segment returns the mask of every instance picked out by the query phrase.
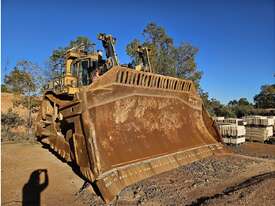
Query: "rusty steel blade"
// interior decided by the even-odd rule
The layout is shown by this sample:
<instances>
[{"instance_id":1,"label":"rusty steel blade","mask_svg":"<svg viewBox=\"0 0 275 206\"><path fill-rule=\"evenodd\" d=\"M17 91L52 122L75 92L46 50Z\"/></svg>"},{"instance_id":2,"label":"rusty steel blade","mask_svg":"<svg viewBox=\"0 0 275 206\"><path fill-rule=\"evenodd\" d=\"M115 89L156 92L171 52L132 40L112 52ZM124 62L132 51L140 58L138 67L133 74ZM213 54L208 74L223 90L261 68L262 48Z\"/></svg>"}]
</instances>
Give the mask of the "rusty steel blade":
<instances>
[{"instance_id":1,"label":"rusty steel blade","mask_svg":"<svg viewBox=\"0 0 275 206\"><path fill-rule=\"evenodd\" d=\"M220 136L213 121L205 110L201 99L197 93L192 81L179 79L155 74L137 71L121 67L114 67L102 76L91 86L81 88L79 96L80 102L79 110L83 135L75 134L74 141L79 143L73 146L75 151L80 151L77 156L78 162L86 162L84 175L97 185L105 201L110 201L125 187L138 181L212 155L226 152L221 142Z\"/></svg>"}]
</instances>

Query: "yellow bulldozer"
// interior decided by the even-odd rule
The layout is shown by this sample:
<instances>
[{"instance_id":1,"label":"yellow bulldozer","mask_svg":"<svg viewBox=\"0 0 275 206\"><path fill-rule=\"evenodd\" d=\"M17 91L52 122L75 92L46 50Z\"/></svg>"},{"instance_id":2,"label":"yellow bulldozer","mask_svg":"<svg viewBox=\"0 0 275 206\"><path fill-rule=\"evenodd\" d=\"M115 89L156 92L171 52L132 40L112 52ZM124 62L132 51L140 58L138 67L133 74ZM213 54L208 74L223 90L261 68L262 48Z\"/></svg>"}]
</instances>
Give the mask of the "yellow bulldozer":
<instances>
[{"instance_id":1,"label":"yellow bulldozer","mask_svg":"<svg viewBox=\"0 0 275 206\"><path fill-rule=\"evenodd\" d=\"M89 53L79 47L68 50L66 54L63 74L49 82L48 87L44 94L37 120L36 135L40 142L48 145L65 160L73 163L79 167L82 174L99 190L101 195L106 202L110 201L125 187L141 180L215 154L222 154L226 152L223 146L222 141L214 122L204 108L202 100L197 94L193 81L156 74L151 67L147 48L139 47L138 53L143 61L141 65L131 68L125 65L120 65L115 50L115 39L111 35L99 34L97 39L101 40L106 53L106 59L104 59L101 51Z\"/></svg>"}]
</instances>

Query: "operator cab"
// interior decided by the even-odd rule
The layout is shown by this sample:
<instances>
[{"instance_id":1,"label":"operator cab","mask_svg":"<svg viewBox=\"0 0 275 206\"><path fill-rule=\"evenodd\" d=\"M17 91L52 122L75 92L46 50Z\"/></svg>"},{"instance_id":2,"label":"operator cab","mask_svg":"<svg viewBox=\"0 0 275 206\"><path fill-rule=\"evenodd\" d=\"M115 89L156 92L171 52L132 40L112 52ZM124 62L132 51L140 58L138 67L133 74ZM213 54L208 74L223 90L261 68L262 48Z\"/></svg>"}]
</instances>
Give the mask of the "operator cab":
<instances>
[{"instance_id":1,"label":"operator cab","mask_svg":"<svg viewBox=\"0 0 275 206\"><path fill-rule=\"evenodd\" d=\"M88 85L92 83L101 75L113 67L119 65L118 57L115 51L115 47L116 39L109 35L103 33L99 33L97 38L102 41L102 45L105 50L106 60L103 60L103 53L100 49L97 52L91 53L78 49L71 49L67 51L66 58L66 63L68 68L66 72L67 76L71 76L75 78L76 84L73 86L79 87Z\"/></svg>"},{"instance_id":2,"label":"operator cab","mask_svg":"<svg viewBox=\"0 0 275 206\"><path fill-rule=\"evenodd\" d=\"M74 47L68 50L65 55L65 70L63 74L57 77L49 83L48 89L52 89L58 93L74 94L78 92L80 87L89 85L96 81L99 77L110 69L115 66L125 66L119 64L118 58L116 53L115 48L116 39L110 35L107 35L103 33L99 33L97 37L102 43L106 56L106 60L103 60L102 55L101 49L96 52L90 52L86 51L82 46ZM139 56L142 60L143 64L137 66L133 69L149 72L153 72L152 71L149 59L148 49L144 47L139 47L138 52L137 50ZM125 67L129 67L129 65Z\"/></svg>"},{"instance_id":3,"label":"operator cab","mask_svg":"<svg viewBox=\"0 0 275 206\"><path fill-rule=\"evenodd\" d=\"M91 53L87 53L82 51L78 51L77 53L78 55L76 56L69 52L67 55L67 64L69 64L68 72L67 70L66 72L67 76L71 76L75 79L76 83L76 84L71 86L79 87L82 86L86 86L92 83L93 81L93 77L98 69L101 68L104 63L102 60L100 52ZM69 60L72 59L72 61Z\"/></svg>"}]
</instances>

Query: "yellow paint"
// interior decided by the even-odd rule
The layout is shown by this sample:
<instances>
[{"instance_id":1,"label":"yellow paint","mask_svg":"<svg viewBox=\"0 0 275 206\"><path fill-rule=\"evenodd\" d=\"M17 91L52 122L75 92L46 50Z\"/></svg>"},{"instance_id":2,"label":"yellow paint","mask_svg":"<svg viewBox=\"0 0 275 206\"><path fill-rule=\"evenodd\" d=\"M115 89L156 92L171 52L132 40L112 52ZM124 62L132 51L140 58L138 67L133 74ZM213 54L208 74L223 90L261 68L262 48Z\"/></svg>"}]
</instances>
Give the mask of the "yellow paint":
<instances>
[{"instance_id":1,"label":"yellow paint","mask_svg":"<svg viewBox=\"0 0 275 206\"><path fill-rule=\"evenodd\" d=\"M79 88L68 87L67 93L70 94L75 94L79 92Z\"/></svg>"},{"instance_id":2,"label":"yellow paint","mask_svg":"<svg viewBox=\"0 0 275 206\"><path fill-rule=\"evenodd\" d=\"M66 75L71 75L71 64L73 60L71 59L67 59L66 64L66 70L65 71Z\"/></svg>"},{"instance_id":3,"label":"yellow paint","mask_svg":"<svg viewBox=\"0 0 275 206\"><path fill-rule=\"evenodd\" d=\"M135 70L140 71L142 71L142 66L141 65L137 65L136 67L135 65Z\"/></svg>"}]
</instances>

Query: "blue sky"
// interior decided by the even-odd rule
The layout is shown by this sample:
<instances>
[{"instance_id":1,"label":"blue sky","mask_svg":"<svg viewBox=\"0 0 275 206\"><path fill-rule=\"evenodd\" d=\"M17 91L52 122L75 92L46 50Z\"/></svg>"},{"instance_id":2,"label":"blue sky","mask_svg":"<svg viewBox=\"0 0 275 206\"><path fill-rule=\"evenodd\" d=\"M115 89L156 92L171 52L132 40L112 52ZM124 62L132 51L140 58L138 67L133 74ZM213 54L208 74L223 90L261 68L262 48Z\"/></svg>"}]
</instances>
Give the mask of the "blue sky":
<instances>
[{"instance_id":1,"label":"blue sky","mask_svg":"<svg viewBox=\"0 0 275 206\"><path fill-rule=\"evenodd\" d=\"M80 35L87 36L101 47L100 43L96 39L96 33L103 32L112 34L118 39L116 48L120 61L125 63L130 61L125 51L126 44L136 37L142 39L141 33L146 24L152 21L164 27L169 35L173 38L177 46L182 42L189 42L200 49L197 58L198 68L204 72L201 82L202 88L209 92L210 96L226 103L230 100L245 97L252 101L255 94L259 92L261 85L274 83L275 63L275 0L167 0L143 0L131 1L122 0L112 1L106 0L102 1L84 0L73 1L67 0L2 0L2 19L1 24L2 36L1 59L1 72L2 76L8 72L5 68L12 68L18 60L26 59L42 65L44 64L54 48L67 45L69 41Z\"/></svg>"}]
</instances>

